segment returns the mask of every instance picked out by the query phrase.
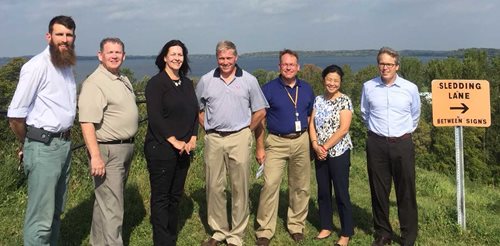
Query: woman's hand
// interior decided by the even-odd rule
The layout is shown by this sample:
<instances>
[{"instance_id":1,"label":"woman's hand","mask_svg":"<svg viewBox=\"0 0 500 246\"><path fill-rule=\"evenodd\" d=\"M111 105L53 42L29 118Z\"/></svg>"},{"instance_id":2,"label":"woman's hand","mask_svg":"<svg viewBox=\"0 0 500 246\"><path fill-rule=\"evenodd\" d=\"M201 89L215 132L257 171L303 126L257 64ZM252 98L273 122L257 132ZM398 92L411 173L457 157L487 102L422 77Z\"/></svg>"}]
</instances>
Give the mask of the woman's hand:
<instances>
[{"instance_id":1,"label":"woman's hand","mask_svg":"<svg viewBox=\"0 0 500 246\"><path fill-rule=\"evenodd\" d=\"M315 142L313 142L313 150L315 151L317 158L317 159L322 161L326 159L327 154L327 150L321 145L319 145Z\"/></svg>"},{"instance_id":2,"label":"woman's hand","mask_svg":"<svg viewBox=\"0 0 500 246\"><path fill-rule=\"evenodd\" d=\"M191 152L192 151L196 148L196 137L192 136L194 137L191 137L190 141L186 143L185 147L185 151L188 156Z\"/></svg>"},{"instance_id":3,"label":"woman's hand","mask_svg":"<svg viewBox=\"0 0 500 246\"><path fill-rule=\"evenodd\" d=\"M186 152L186 143L184 141L180 141L176 139L176 138L172 136L173 137L169 137L167 140L175 149L179 150L179 154L183 155L182 154L185 150Z\"/></svg>"}]
</instances>

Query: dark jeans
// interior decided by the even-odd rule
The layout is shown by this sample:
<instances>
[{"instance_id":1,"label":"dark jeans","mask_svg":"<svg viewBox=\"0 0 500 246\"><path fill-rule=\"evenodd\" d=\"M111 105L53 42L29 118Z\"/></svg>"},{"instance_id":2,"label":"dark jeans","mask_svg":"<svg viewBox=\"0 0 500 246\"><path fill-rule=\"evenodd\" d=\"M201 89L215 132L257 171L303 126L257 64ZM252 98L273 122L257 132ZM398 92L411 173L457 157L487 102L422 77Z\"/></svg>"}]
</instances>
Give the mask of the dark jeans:
<instances>
[{"instance_id":1,"label":"dark jeans","mask_svg":"<svg viewBox=\"0 0 500 246\"><path fill-rule=\"evenodd\" d=\"M332 202L332 184L335 192L335 199L339 212L341 227L341 236L351 237L354 233L354 229L352 211L352 205L350 200L349 189L350 156L350 150L348 150L338 157L327 157L327 159L323 161L316 160L315 162L317 185L318 183L318 201L320 217L321 229L333 230L333 221L332 217L333 213Z\"/></svg>"},{"instance_id":2,"label":"dark jeans","mask_svg":"<svg viewBox=\"0 0 500 246\"><path fill-rule=\"evenodd\" d=\"M178 209L180 200L184 191L184 186L190 162L189 157L180 156L179 158L167 160L147 160L150 175L151 195L151 222L153 229L153 237L154 245L176 245L178 217L179 212Z\"/></svg>"},{"instance_id":3,"label":"dark jeans","mask_svg":"<svg viewBox=\"0 0 500 246\"><path fill-rule=\"evenodd\" d=\"M389 198L392 181L394 181L398 210L398 214L403 245L413 245L417 237L418 225L418 219L416 197L415 174L415 158L414 145L411 137L395 141L389 141L383 138L369 135L366 142L367 164L372 202L373 219L376 236L381 236L390 237L393 233L389 218Z\"/></svg>"}]
</instances>

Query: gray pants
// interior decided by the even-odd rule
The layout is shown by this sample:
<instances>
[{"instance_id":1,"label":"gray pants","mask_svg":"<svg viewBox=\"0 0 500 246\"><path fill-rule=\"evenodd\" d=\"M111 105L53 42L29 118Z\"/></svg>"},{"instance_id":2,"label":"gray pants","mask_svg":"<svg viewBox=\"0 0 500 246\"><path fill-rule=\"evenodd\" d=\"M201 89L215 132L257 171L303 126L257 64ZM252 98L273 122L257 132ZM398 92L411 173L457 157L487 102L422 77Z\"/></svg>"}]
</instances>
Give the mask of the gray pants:
<instances>
[{"instance_id":1,"label":"gray pants","mask_svg":"<svg viewBox=\"0 0 500 246\"><path fill-rule=\"evenodd\" d=\"M95 193L95 199L93 213L90 242L94 246L108 245L123 245L122 234L122 228L124 213L124 189L133 155L134 147L134 143L129 144L99 144L99 148L101 153L101 157L105 164L106 173L104 177L94 177Z\"/></svg>"}]
</instances>

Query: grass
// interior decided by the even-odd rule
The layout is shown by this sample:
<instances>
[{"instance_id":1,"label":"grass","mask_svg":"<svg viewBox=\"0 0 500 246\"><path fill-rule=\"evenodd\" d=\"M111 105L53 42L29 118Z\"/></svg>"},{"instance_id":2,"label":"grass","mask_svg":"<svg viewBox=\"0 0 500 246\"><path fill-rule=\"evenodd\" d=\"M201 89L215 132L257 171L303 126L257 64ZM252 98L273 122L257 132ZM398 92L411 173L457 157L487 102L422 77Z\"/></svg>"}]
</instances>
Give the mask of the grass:
<instances>
[{"instance_id":1,"label":"grass","mask_svg":"<svg viewBox=\"0 0 500 246\"><path fill-rule=\"evenodd\" d=\"M466 196L467 228L464 232L457 224L455 178L417 168L417 197L419 209L419 235L416 245L500 245L500 193L497 187L466 182ZM71 182L69 188L69 194L65 212L62 219L61 245L89 245L89 238L93 200L92 182L87 170L87 162L82 148L74 152ZM142 141L137 141L135 157L130 173L126 189L125 219L123 230L125 245L152 245L152 232L149 220L149 180L142 149ZM203 144L200 142L191 164L185 189L185 195L181 201L178 245L198 245L211 235L207 222L204 182L204 171L202 154ZM350 245L370 245L372 238L371 205L364 152L353 153L350 181L350 189L353 206L355 225L355 233ZM26 197L26 186L21 184L20 188L5 190L0 193L4 196L0 202L0 245L22 245L22 230ZM319 242L312 239L317 235L319 222L314 171L311 175L312 190L306 227L306 239L303 245L333 245L338 235L326 241ZM284 177L280 193L280 202L276 235L271 241L271 245L285 245L294 244L286 231L287 181ZM244 240L246 245L253 245L255 241L254 235L256 226L255 218L262 181L252 176L250 183L250 220ZM15 172L15 157L2 153L5 159L1 173L2 178ZM397 232L399 227L394 192L391 194L391 223ZM338 214L334 213L335 231L339 231ZM258 166L253 161L252 170L254 174ZM143 136L145 130L143 125L138 136Z\"/></svg>"}]
</instances>

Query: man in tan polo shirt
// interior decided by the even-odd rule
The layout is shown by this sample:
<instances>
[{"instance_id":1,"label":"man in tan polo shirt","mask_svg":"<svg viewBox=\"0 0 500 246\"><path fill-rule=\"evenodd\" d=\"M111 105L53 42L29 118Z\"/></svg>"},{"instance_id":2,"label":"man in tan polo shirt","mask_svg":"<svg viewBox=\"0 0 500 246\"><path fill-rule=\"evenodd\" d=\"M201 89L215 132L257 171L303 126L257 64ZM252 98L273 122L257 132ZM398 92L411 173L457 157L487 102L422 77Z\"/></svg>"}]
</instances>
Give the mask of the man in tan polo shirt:
<instances>
[{"instance_id":1,"label":"man in tan polo shirt","mask_svg":"<svg viewBox=\"0 0 500 246\"><path fill-rule=\"evenodd\" d=\"M78 103L80 124L90 160L90 174L94 177L95 195L90 241L91 245L123 245L122 234L122 229L124 209L124 201L123 194L129 168L132 160L134 148L134 139L138 126L138 111L132 86L127 77L120 74L120 68L125 58L124 44L119 38L106 38L101 41L98 56L100 63L98 67L83 83Z\"/></svg>"}]
</instances>

